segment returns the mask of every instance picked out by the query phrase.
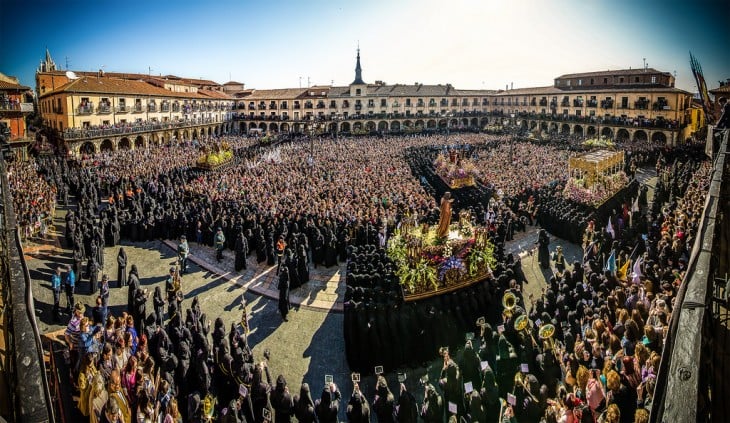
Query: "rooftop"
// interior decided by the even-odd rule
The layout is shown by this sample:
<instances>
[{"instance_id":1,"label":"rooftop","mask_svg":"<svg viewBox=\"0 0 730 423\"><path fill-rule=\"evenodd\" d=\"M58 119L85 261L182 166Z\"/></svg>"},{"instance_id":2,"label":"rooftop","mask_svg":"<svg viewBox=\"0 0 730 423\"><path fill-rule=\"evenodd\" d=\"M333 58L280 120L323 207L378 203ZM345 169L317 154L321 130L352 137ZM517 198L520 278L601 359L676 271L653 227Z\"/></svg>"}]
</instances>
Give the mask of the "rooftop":
<instances>
[{"instance_id":1,"label":"rooftop","mask_svg":"<svg viewBox=\"0 0 730 423\"><path fill-rule=\"evenodd\" d=\"M672 75L667 72L661 72L655 69L651 68L644 69L640 68L638 69L609 70L603 71L598 71L579 73L565 74L557 77L556 79L572 78L585 77L597 76L618 75L636 75L645 73L650 74L663 73L661 74Z\"/></svg>"}]
</instances>

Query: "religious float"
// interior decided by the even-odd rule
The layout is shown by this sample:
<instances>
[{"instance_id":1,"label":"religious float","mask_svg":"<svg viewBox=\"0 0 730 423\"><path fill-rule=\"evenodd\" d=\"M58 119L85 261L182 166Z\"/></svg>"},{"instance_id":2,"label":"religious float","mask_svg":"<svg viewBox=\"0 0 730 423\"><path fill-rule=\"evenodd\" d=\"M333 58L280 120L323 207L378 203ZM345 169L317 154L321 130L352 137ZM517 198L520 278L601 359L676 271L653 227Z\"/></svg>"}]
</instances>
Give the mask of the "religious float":
<instances>
[{"instance_id":1,"label":"religious float","mask_svg":"<svg viewBox=\"0 0 730 423\"><path fill-rule=\"evenodd\" d=\"M396 265L396 273L402 287L405 301L415 301L458 290L489 278L496 262L493 245L489 240L487 228L476 226L471 223L471 217L468 211L462 211L457 222L453 223L446 222L448 230L445 236L438 236L439 227L424 224L418 225L415 221L407 218L389 240L387 247L387 255Z\"/></svg>"},{"instance_id":2,"label":"religious float","mask_svg":"<svg viewBox=\"0 0 730 423\"><path fill-rule=\"evenodd\" d=\"M433 164L435 172L451 189L457 189L476 185L476 180L475 176L477 172L476 166L469 160L464 157L461 151L450 150L448 153L440 153Z\"/></svg>"},{"instance_id":3,"label":"religious float","mask_svg":"<svg viewBox=\"0 0 730 423\"><path fill-rule=\"evenodd\" d=\"M571 200L597 208L611 198L628 185L628 178L624 171L624 152L599 149L569 158L569 178L563 192L564 197Z\"/></svg>"},{"instance_id":4,"label":"religious float","mask_svg":"<svg viewBox=\"0 0 730 423\"><path fill-rule=\"evenodd\" d=\"M202 149L202 154L198 159L196 164L198 168L208 170L213 170L229 163L233 160L233 153L227 143L224 142L220 144L214 144L211 146L204 146Z\"/></svg>"}]
</instances>

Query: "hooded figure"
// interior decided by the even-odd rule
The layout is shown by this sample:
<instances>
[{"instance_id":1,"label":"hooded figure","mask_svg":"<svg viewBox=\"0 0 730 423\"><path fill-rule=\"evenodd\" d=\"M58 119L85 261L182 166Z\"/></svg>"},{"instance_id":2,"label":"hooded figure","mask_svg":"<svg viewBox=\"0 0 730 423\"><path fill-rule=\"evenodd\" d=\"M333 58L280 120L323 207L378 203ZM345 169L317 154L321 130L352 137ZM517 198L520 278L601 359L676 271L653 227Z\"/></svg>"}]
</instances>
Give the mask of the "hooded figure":
<instances>
[{"instance_id":1,"label":"hooded figure","mask_svg":"<svg viewBox=\"0 0 730 423\"><path fill-rule=\"evenodd\" d=\"M373 410L377 417L377 421L380 423L390 423L394 422L395 402L394 396L387 386L386 380L383 376L379 376L377 382L375 399L373 403Z\"/></svg>"},{"instance_id":2,"label":"hooded figure","mask_svg":"<svg viewBox=\"0 0 730 423\"><path fill-rule=\"evenodd\" d=\"M370 409L366 398L363 396L358 387L356 387L348 403L346 414L349 423L370 423Z\"/></svg>"},{"instance_id":3,"label":"hooded figure","mask_svg":"<svg viewBox=\"0 0 730 423\"><path fill-rule=\"evenodd\" d=\"M126 271L127 261L127 256L125 251L123 247L121 247L118 253L117 260L118 266L117 271L118 269L118 286L121 287L124 285L127 279Z\"/></svg>"},{"instance_id":4,"label":"hooded figure","mask_svg":"<svg viewBox=\"0 0 730 423\"><path fill-rule=\"evenodd\" d=\"M275 423L290 423L294 414L294 402L292 397L289 392L284 375L277 375L276 385L274 391L271 393L270 398L271 405L274 411Z\"/></svg>"},{"instance_id":5,"label":"hooded figure","mask_svg":"<svg viewBox=\"0 0 730 423\"><path fill-rule=\"evenodd\" d=\"M299 394L294 396L294 413L296 418L299 423L312 423L316 421L314 403L311 397L310 389L308 383L302 383Z\"/></svg>"},{"instance_id":6,"label":"hooded figure","mask_svg":"<svg viewBox=\"0 0 730 423\"><path fill-rule=\"evenodd\" d=\"M315 413L319 423L337 423L337 419L341 394L333 383L329 386L324 388L320 399L315 403Z\"/></svg>"},{"instance_id":7,"label":"hooded figure","mask_svg":"<svg viewBox=\"0 0 730 423\"><path fill-rule=\"evenodd\" d=\"M288 321L287 317L290 307L289 294L290 292L289 287L290 289L289 273L287 267L283 266L281 269L279 276L279 292L278 307L281 315L284 321Z\"/></svg>"}]
</instances>

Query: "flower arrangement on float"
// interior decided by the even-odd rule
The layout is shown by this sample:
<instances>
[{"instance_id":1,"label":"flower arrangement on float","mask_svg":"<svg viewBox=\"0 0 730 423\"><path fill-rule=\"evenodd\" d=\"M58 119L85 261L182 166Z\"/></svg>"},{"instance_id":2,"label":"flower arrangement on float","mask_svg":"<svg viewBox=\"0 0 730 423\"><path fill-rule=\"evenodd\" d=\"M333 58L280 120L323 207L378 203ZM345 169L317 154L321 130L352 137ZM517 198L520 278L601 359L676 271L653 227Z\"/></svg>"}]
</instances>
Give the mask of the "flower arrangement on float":
<instances>
[{"instance_id":1,"label":"flower arrangement on float","mask_svg":"<svg viewBox=\"0 0 730 423\"><path fill-rule=\"evenodd\" d=\"M224 142L220 144L213 144L210 148L206 146L202 148L202 154L197 161L197 166L206 169L212 169L228 163L233 160L233 153L228 143Z\"/></svg>"},{"instance_id":2,"label":"flower arrangement on float","mask_svg":"<svg viewBox=\"0 0 730 423\"><path fill-rule=\"evenodd\" d=\"M563 197L570 200L595 207L600 205L617 192L627 186L629 181L627 175L622 171L607 176L603 175L596 175L591 184L586 178L569 178L563 191Z\"/></svg>"},{"instance_id":3,"label":"flower arrangement on float","mask_svg":"<svg viewBox=\"0 0 730 423\"><path fill-rule=\"evenodd\" d=\"M615 147L615 143L611 139L607 137L602 136L599 137L588 139L583 142L583 145L592 148L605 148L612 149Z\"/></svg>"},{"instance_id":4,"label":"flower arrangement on float","mask_svg":"<svg viewBox=\"0 0 730 423\"><path fill-rule=\"evenodd\" d=\"M445 239L436 237L436 227L403 225L390 238L387 245L387 254L396 265L396 272L406 296L423 294L485 279L491 275L491 269L495 266L494 247L489 238L487 229L482 227L474 227L468 222L469 229L463 228L464 223L461 218L460 221L451 225L449 237Z\"/></svg>"}]
</instances>

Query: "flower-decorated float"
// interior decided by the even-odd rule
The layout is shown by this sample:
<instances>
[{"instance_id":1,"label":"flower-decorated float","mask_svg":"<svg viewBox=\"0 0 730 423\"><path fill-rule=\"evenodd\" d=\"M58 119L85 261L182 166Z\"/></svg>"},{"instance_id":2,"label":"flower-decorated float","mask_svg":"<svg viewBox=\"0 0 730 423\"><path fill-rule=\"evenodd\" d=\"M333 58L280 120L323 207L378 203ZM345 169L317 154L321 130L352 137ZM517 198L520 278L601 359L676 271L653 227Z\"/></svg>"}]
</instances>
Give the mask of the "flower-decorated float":
<instances>
[{"instance_id":1,"label":"flower-decorated float","mask_svg":"<svg viewBox=\"0 0 730 423\"><path fill-rule=\"evenodd\" d=\"M455 189L473 186L476 184L476 179L477 169L474 164L463 156L462 152L451 150L447 153L440 153L433 164L435 172L451 189Z\"/></svg>"},{"instance_id":2,"label":"flower-decorated float","mask_svg":"<svg viewBox=\"0 0 730 423\"><path fill-rule=\"evenodd\" d=\"M592 206L597 208L628 185L628 178L624 172L624 152L601 149L570 158L569 163L569 178L563 192L564 197L580 203Z\"/></svg>"},{"instance_id":3,"label":"flower-decorated float","mask_svg":"<svg viewBox=\"0 0 730 423\"><path fill-rule=\"evenodd\" d=\"M462 211L457 222L449 224L447 236L438 237L438 227L425 224L418 225L415 221L406 219L390 239L387 248L387 254L397 265L396 274L403 289L405 301L418 300L457 290L489 278L496 261L494 257L494 247L489 238L487 228L472 225L471 217L467 211Z\"/></svg>"},{"instance_id":4,"label":"flower-decorated float","mask_svg":"<svg viewBox=\"0 0 730 423\"><path fill-rule=\"evenodd\" d=\"M211 170L229 163L233 160L233 153L229 145L225 142L221 143L216 143L210 146L205 146L201 149L202 153L197 162L197 167L202 169Z\"/></svg>"}]
</instances>

